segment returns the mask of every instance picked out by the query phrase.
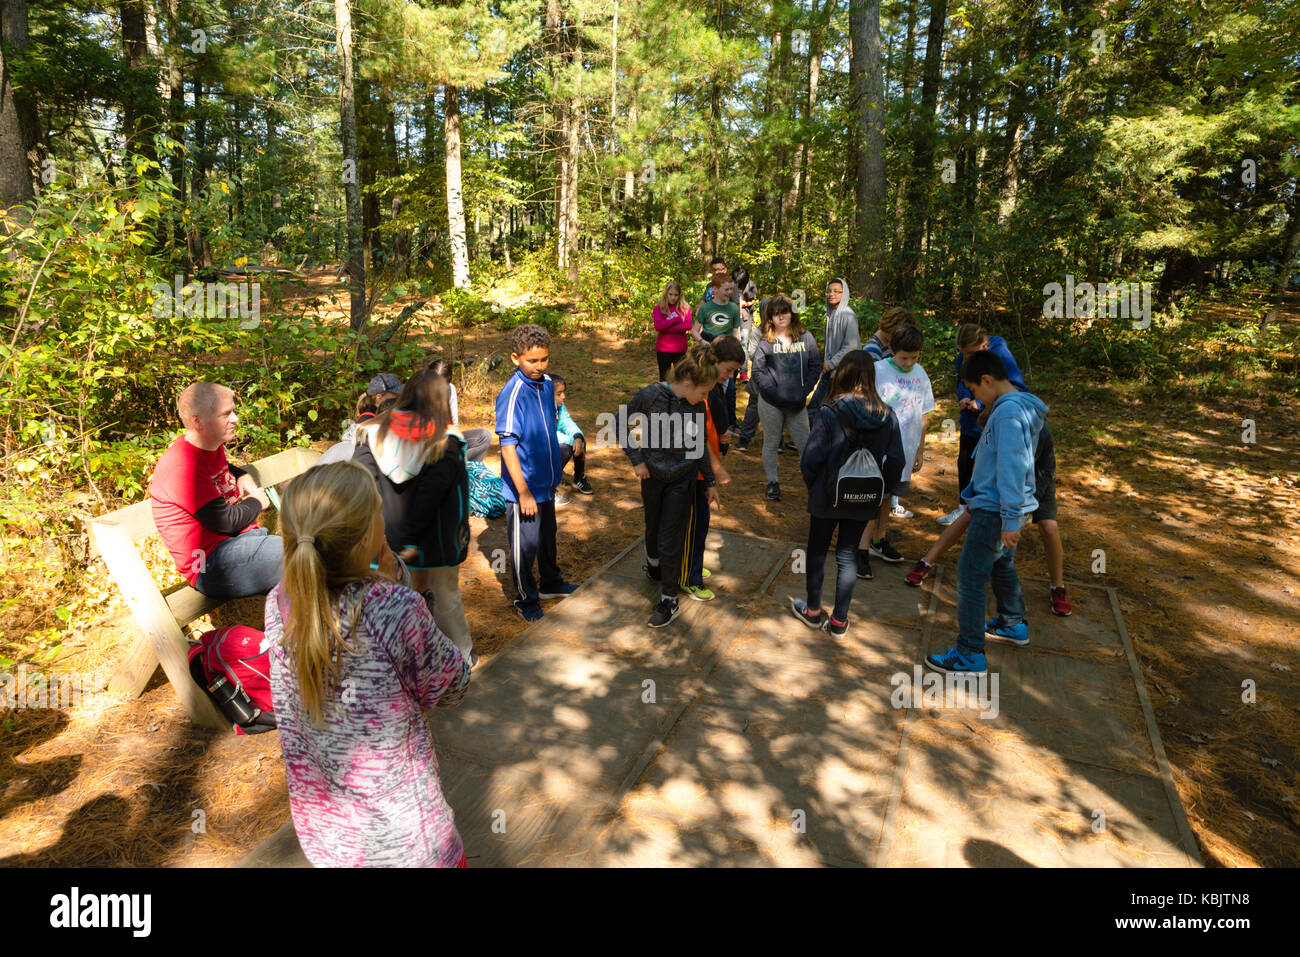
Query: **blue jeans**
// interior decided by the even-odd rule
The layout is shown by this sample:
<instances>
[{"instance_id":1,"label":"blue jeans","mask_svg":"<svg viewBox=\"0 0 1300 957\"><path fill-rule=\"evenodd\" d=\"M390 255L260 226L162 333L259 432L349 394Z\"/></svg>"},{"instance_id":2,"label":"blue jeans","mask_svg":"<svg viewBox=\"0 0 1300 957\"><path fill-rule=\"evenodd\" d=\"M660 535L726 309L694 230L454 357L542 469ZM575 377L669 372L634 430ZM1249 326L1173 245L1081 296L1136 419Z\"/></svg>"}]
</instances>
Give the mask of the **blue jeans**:
<instances>
[{"instance_id":1,"label":"blue jeans","mask_svg":"<svg viewBox=\"0 0 1300 957\"><path fill-rule=\"evenodd\" d=\"M831 385L832 373L824 371L808 403L807 407L810 423L829 393Z\"/></svg>"},{"instance_id":2,"label":"blue jeans","mask_svg":"<svg viewBox=\"0 0 1300 957\"><path fill-rule=\"evenodd\" d=\"M246 597L266 593L282 579L283 543L281 537L269 535L267 529L258 527L224 540L206 558L204 570L197 576L195 588L209 598L226 599Z\"/></svg>"},{"instance_id":3,"label":"blue jeans","mask_svg":"<svg viewBox=\"0 0 1300 957\"><path fill-rule=\"evenodd\" d=\"M1002 519L998 511L972 510L958 566L958 650L967 654L983 654L985 649L985 583L991 580L999 614L1006 625L1015 625L1024 621L1026 611L1019 579L1014 564L1015 548L1005 548L1001 540Z\"/></svg>"},{"instance_id":4,"label":"blue jeans","mask_svg":"<svg viewBox=\"0 0 1300 957\"><path fill-rule=\"evenodd\" d=\"M810 608L820 607L824 577L825 559L835 527L840 526L835 548L837 575L833 616L838 622L846 622L857 577L857 545L868 523L863 521L810 516L810 522L806 560L806 580L807 600Z\"/></svg>"}]
</instances>

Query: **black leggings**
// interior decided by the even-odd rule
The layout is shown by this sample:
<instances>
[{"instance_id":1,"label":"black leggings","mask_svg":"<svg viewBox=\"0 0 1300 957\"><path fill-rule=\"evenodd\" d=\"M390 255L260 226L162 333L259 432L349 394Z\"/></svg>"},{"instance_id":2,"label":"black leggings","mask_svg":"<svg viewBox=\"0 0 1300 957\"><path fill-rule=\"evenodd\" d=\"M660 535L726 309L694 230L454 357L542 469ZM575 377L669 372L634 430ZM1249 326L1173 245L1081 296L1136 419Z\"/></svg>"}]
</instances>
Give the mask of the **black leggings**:
<instances>
[{"instance_id":1,"label":"black leggings","mask_svg":"<svg viewBox=\"0 0 1300 957\"><path fill-rule=\"evenodd\" d=\"M657 351L657 355L660 381L666 381L666 377L668 369L671 365L685 356L686 352L667 352Z\"/></svg>"},{"instance_id":2,"label":"black leggings","mask_svg":"<svg viewBox=\"0 0 1300 957\"><path fill-rule=\"evenodd\" d=\"M695 495L696 471L693 467L683 477L671 482L665 482L653 477L640 481L646 522L645 548L648 559L657 559L661 570L661 595L674 598L680 592L680 581L688 524L691 520L691 504Z\"/></svg>"},{"instance_id":3,"label":"black leggings","mask_svg":"<svg viewBox=\"0 0 1300 957\"><path fill-rule=\"evenodd\" d=\"M959 439L958 464L958 486L959 502L961 494L970 483L973 472L974 461L972 455L980 439L979 435L969 435L961 432Z\"/></svg>"}]
</instances>

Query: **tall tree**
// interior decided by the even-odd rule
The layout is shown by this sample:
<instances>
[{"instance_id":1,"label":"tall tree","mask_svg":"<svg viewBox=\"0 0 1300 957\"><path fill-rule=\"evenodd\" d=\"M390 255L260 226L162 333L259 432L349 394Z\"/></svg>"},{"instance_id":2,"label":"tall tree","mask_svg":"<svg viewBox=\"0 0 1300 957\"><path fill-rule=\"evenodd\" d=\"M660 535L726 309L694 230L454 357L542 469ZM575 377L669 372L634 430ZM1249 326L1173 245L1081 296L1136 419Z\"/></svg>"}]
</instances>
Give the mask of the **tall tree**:
<instances>
[{"instance_id":1,"label":"tall tree","mask_svg":"<svg viewBox=\"0 0 1300 957\"><path fill-rule=\"evenodd\" d=\"M340 129L343 160L342 173L346 207L348 256L346 268L349 279L350 305L350 326L355 331L360 330L365 322L365 270L363 258L362 217L358 160L354 79L353 21L351 0L334 0L336 40L339 65L339 95Z\"/></svg>"},{"instance_id":2,"label":"tall tree","mask_svg":"<svg viewBox=\"0 0 1300 957\"><path fill-rule=\"evenodd\" d=\"M446 84L444 93L446 196L449 228L451 258L453 269L453 285L457 288L469 288L470 282L468 250L466 240L466 227L462 188L460 113L458 87Z\"/></svg>"},{"instance_id":3,"label":"tall tree","mask_svg":"<svg viewBox=\"0 0 1300 957\"><path fill-rule=\"evenodd\" d=\"M884 112L879 0L851 0L850 12L851 50L851 71L856 124L855 134L860 141L856 174L857 222L854 247L854 286L872 298L882 298L884 277L886 180L883 131Z\"/></svg>"},{"instance_id":4,"label":"tall tree","mask_svg":"<svg viewBox=\"0 0 1300 957\"><path fill-rule=\"evenodd\" d=\"M3 22L0 31L0 213L34 200L33 156L29 155L37 139L30 115L24 122L25 109L20 105L31 100L23 91L15 90L10 57L26 48L28 41L27 9L25 0L5 0L0 12Z\"/></svg>"}]
</instances>

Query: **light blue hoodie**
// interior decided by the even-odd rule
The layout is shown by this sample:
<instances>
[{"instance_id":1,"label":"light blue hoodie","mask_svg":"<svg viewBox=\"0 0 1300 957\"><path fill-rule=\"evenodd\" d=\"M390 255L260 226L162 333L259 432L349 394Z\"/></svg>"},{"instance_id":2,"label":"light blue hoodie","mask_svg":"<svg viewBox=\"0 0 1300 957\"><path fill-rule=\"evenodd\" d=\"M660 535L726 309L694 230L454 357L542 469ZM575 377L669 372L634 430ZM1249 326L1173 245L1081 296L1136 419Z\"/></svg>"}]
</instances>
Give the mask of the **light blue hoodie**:
<instances>
[{"instance_id":1,"label":"light blue hoodie","mask_svg":"<svg viewBox=\"0 0 1300 957\"><path fill-rule=\"evenodd\" d=\"M1002 517L1002 531L1016 531L1021 528L1025 517L1036 510L1034 456L1039 433L1045 422L1049 407L1029 392L1012 392L997 399L976 447L974 468L969 485L961 493L970 510L997 511Z\"/></svg>"}]
</instances>

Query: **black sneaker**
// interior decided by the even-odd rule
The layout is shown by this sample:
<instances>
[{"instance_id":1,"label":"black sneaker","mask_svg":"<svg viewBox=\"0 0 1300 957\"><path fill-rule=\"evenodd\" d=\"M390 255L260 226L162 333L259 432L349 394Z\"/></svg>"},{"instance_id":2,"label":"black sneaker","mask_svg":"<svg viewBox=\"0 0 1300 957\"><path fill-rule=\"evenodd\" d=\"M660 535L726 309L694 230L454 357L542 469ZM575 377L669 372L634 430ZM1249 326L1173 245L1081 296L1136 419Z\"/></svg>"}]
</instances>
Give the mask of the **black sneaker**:
<instances>
[{"instance_id":1,"label":"black sneaker","mask_svg":"<svg viewBox=\"0 0 1300 957\"><path fill-rule=\"evenodd\" d=\"M781 495L779 485L777 482L771 482L767 484L766 493L766 498L771 501L781 501Z\"/></svg>"},{"instance_id":2,"label":"black sneaker","mask_svg":"<svg viewBox=\"0 0 1300 957\"><path fill-rule=\"evenodd\" d=\"M594 495L594 489L590 484L585 477L576 480L572 483L572 487L578 492L585 495Z\"/></svg>"},{"instance_id":3,"label":"black sneaker","mask_svg":"<svg viewBox=\"0 0 1300 957\"><path fill-rule=\"evenodd\" d=\"M823 611L814 616L809 614L806 600L793 597L791 607L793 615L811 628L820 629L824 626L825 621L829 616Z\"/></svg>"},{"instance_id":4,"label":"black sneaker","mask_svg":"<svg viewBox=\"0 0 1300 957\"><path fill-rule=\"evenodd\" d=\"M733 448L733 450L739 453L743 453L747 451L749 446L749 440L742 437L737 440Z\"/></svg>"},{"instance_id":5,"label":"black sneaker","mask_svg":"<svg viewBox=\"0 0 1300 957\"><path fill-rule=\"evenodd\" d=\"M848 628L848 622L836 622L831 615L827 615L822 626L823 630L832 637L840 638L847 634Z\"/></svg>"},{"instance_id":6,"label":"black sneaker","mask_svg":"<svg viewBox=\"0 0 1300 957\"><path fill-rule=\"evenodd\" d=\"M543 612L539 604L535 603L523 603L517 599L514 602L515 610L523 617L525 621L531 622L539 620L543 617Z\"/></svg>"},{"instance_id":7,"label":"black sneaker","mask_svg":"<svg viewBox=\"0 0 1300 957\"><path fill-rule=\"evenodd\" d=\"M661 597L661 598L648 622L649 627L659 628L665 626L674 620L680 613L679 602L674 598Z\"/></svg>"},{"instance_id":8,"label":"black sneaker","mask_svg":"<svg viewBox=\"0 0 1300 957\"><path fill-rule=\"evenodd\" d=\"M857 579L872 580L873 575L870 563L870 552L860 549L857 552Z\"/></svg>"},{"instance_id":9,"label":"black sneaker","mask_svg":"<svg viewBox=\"0 0 1300 957\"><path fill-rule=\"evenodd\" d=\"M648 562L643 565L643 570L651 581L661 581L661 565L650 565Z\"/></svg>"},{"instance_id":10,"label":"black sneaker","mask_svg":"<svg viewBox=\"0 0 1300 957\"><path fill-rule=\"evenodd\" d=\"M871 556L880 558L886 562L895 563L904 562L903 556L894 549L886 537L877 542L872 540L869 550Z\"/></svg>"},{"instance_id":11,"label":"black sneaker","mask_svg":"<svg viewBox=\"0 0 1300 957\"><path fill-rule=\"evenodd\" d=\"M793 441L786 441L781 447L781 451L787 451L796 452L799 450Z\"/></svg>"}]
</instances>

